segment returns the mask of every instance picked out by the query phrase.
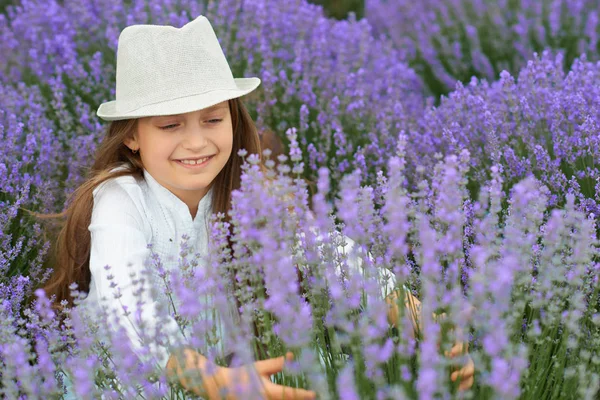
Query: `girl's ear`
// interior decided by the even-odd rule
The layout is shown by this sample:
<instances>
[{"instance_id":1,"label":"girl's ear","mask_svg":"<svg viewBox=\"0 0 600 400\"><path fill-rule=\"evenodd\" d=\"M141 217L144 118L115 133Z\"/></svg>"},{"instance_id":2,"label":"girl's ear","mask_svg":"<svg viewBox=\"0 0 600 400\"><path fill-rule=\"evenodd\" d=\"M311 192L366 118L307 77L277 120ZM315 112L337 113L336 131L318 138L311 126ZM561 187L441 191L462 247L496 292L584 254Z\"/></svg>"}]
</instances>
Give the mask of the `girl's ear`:
<instances>
[{"instance_id":1,"label":"girl's ear","mask_svg":"<svg viewBox=\"0 0 600 400\"><path fill-rule=\"evenodd\" d=\"M139 145L137 139L137 135L135 134L134 133L133 137L130 137L124 140L123 143L131 150L138 150L140 146Z\"/></svg>"}]
</instances>

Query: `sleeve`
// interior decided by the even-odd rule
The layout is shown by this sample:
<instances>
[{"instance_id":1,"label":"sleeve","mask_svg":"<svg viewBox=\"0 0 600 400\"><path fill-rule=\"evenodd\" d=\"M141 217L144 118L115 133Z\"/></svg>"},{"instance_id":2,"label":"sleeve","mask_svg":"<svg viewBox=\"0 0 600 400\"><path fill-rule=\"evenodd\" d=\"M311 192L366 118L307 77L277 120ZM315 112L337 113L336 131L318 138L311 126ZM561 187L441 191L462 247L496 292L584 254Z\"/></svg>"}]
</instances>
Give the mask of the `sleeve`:
<instances>
[{"instance_id":1,"label":"sleeve","mask_svg":"<svg viewBox=\"0 0 600 400\"><path fill-rule=\"evenodd\" d=\"M144 266L150 256L150 249L146 248L151 238L151 232L145 232L142 217L129 193L121 186L108 181L106 186L100 187L94 195L94 203L89 230L91 234L91 251L89 264L91 275L90 292L95 291L100 306L107 307L109 312L117 316L118 323L125 328L133 349L137 354L143 346L140 336L142 325L145 333L153 333L160 325L160 330L170 342L182 342L184 337L173 317L161 315L161 320L157 320L157 303L151 295L150 286L152 282L145 278L143 290L139 290L139 286L134 285L134 280L143 277ZM150 343L148 348L161 368L165 368L169 357L167 346ZM115 299L114 283L118 286L120 297ZM126 316L124 308L131 313ZM107 264L111 269L106 269Z\"/></svg>"},{"instance_id":2,"label":"sleeve","mask_svg":"<svg viewBox=\"0 0 600 400\"><path fill-rule=\"evenodd\" d=\"M354 249L355 243L352 239L336 230L335 235L340 235L344 244L337 247L338 253L348 255L347 264L349 268L356 271L363 272L363 263L364 251L360 248ZM378 268L378 280L381 286L381 293L383 298L385 298L395 290L397 282L394 273L385 268ZM309 211L307 214L308 219L313 225L309 228L318 241L322 241L323 237L318 228L314 225L315 219L313 213ZM341 271L339 264L336 268L336 274L340 277ZM372 261L374 261L371 254L367 252L367 257ZM299 234L304 237L304 232ZM403 285L404 289L407 289L405 285Z\"/></svg>"},{"instance_id":3,"label":"sleeve","mask_svg":"<svg viewBox=\"0 0 600 400\"><path fill-rule=\"evenodd\" d=\"M338 251L343 254L348 254L347 263L349 268L363 272L363 261L364 253L361 248L355 249L355 241L344 235L343 237L345 245L338 247ZM383 298L385 298L395 290L396 284L395 275L387 269L378 267L378 280L381 286L381 293ZM372 261L372 255L367 252L367 257ZM342 271L338 270L338 274Z\"/></svg>"}]
</instances>

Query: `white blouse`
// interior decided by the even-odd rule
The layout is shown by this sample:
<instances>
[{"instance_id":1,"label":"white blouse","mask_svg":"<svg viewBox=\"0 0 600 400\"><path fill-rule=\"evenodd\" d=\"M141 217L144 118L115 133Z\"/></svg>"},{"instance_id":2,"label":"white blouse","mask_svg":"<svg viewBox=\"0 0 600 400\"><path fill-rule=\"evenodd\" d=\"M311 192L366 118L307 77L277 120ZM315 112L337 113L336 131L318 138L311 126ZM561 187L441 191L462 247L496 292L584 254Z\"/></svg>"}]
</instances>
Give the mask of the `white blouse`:
<instances>
[{"instance_id":1,"label":"white blouse","mask_svg":"<svg viewBox=\"0 0 600 400\"><path fill-rule=\"evenodd\" d=\"M208 219L211 213L212 188L199 202L197 214L193 219L187 205L175 195L155 180L145 169L144 180L129 175L111 179L98 186L93 192L94 203L89 230L91 234L91 247L90 262L91 280L89 293L84 302L87 306L104 306L117 311L121 323L125 328L135 350L142 346L138 333L141 328L134 320L135 311L138 307L130 273L135 272L140 279L145 263L151 258L151 250L147 248L148 243L152 245L152 251L159 256L165 270L177 269L182 235L189 235L188 246L191 253L206 256L208 247ZM170 317L157 328L156 307L160 301L165 308L167 297L152 298L149 290L144 290L141 297L144 302L141 314L145 332L152 332L158 328L174 341L183 340L183 336L174 318ZM166 346L151 346L160 366L165 367L169 356ZM115 301L110 275L120 289L121 298ZM125 317L121 305L126 306L132 313L130 318ZM149 288L149 283L145 281L145 287ZM125 169L123 165L115 169ZM110 270L104 269L109 264Z\"/></svg>"},{"instance_id":2,"label":"white blouse","mask_svg":"<svg viewBox=\"0 0 600 400\"><path fill-rule=\"evenodd\" d=\"M95 307L103 306L116 311L121 325L125 327L134 350L142 348L138 332L142 329L132 316L138 308L130 273L135 272L139 278L145 262L150 258L151 252L147 245L152 244L152 251L158 254L166 271L178 267L181 237L185 234L189 236L188 246L191 254L199 253L201 257L207 256L209 226L208 219L211 213L212 188L199 203L196 216L192 219L188 206L175 195L155 180L145 169L143 180L129 175L111 179L98 186L93 192L94 203L89 230L91 234L91 247L90 262L91 280L89 293L82 305ZM166 334L175 345L186 342L176 322L171 316L167 321L156 321L156 308L160 303L163 308L167 301L166 296L155 298L147 290L142 295L143 304L140 317L144 324L144 331L152 333L156 328ZM159 366L165 367L169 357L168 347L149 344ZM393 274L381 269L381 278L388 276L387 285L382 285L382 294L390 293L396 283ZM121 298L115 301L110 275L120 289ZM354 242L346 237L347 245L339 251L348 253ZM348 263L360 268L361 260L350 256ZM133 313L129 318L124 316L121 304ZM124 165L115 169L124 169ZM110 270L104 269L109 264Z\"/></svg>"}]
</instances>

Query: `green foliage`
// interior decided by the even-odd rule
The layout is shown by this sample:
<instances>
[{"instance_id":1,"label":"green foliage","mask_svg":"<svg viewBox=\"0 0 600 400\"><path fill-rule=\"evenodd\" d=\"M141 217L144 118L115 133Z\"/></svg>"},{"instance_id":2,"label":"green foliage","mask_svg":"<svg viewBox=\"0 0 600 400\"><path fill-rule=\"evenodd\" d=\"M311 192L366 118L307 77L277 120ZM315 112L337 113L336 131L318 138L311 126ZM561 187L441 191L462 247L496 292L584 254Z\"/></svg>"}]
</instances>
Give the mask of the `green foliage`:
<instances>
[{"instance_id":1,"label":"green foliage","mask_svg":"<svg viewBox=\"0 0 600 400\"><path fill-rule=\"evenodd\" d=\"M309 2L323 6L325 12L329 17L339 19L346 19L351 12L355 14L358 19L362 18L364 15L364 6L365 0L309 0Z\"/></svg>"}]
</instances>

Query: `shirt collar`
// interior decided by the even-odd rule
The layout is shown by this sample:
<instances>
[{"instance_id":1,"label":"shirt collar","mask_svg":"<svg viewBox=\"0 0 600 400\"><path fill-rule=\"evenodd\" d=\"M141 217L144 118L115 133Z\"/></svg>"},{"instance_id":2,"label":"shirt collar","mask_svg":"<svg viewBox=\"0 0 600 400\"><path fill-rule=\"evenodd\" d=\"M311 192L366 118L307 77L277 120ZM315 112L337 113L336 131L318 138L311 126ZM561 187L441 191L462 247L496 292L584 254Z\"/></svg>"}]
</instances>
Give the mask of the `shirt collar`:
<instances>
[{"instance_id":1,"label":"shirt collar","mask_svg":"<svg viewBox=\"0 0 600 400\"><path fill-rule=\"evenodd\" d=\"M189 215L191 217L188 206L185 203L169 190L163 186L145 169L143 169L144 177L149 187L153 193L159 200L161 204L171 207L184 215ZM194 219L195 224L199 221L204 221L211 211L212 205L212 186L202 199L198 202L198 210Z\"/></svg>"}]
</instances>

